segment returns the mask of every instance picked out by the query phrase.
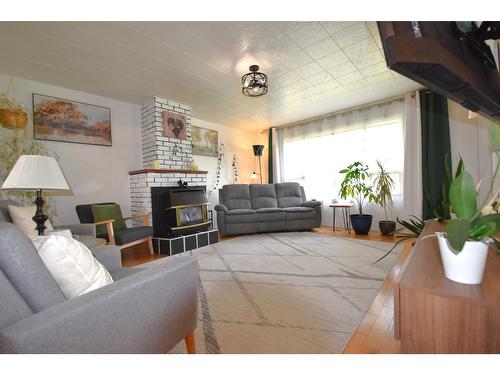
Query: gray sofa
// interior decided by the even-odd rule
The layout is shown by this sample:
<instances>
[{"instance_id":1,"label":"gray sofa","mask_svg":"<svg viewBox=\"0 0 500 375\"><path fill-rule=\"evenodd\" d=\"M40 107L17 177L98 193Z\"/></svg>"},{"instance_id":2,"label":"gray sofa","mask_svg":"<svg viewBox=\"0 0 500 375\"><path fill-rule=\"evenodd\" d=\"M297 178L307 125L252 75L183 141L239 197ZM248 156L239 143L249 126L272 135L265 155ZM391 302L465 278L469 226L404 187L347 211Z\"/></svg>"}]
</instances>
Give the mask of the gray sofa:
<instances>
[{"instance_id":1,"label":"gray sofa","mask_svg":"<svg viewBox=\"0 0 500 375\"><path fill-rule=\"evenodd\" d=\"M183 339L192 344L193 332L197 325L198 277L197 262L190 257L177 257L145 269L122 268L120 249L115 246L102 246L92 249L93 254L109 270L115 281L111 284L70 300L66 299L40 258L30 240L12 223L5 209L6 201L0 201L0 353L166 353Z\"/></svg>"},{"instance_id":2,"label":"gray sofa","mask_svg":"<svg viewBox=\"0 0 500 375\"><path fill-rule=\"evenodd\" d=\"M306 201L304 189L298 183L288 182L287 183L265 184L242 184L224 185L219 191L219 204L215 206L218 227L220 235L232 235L250 233L281 231L293 231L306 230L321 226L321 201Z\"/></svg>"}]
</instances>

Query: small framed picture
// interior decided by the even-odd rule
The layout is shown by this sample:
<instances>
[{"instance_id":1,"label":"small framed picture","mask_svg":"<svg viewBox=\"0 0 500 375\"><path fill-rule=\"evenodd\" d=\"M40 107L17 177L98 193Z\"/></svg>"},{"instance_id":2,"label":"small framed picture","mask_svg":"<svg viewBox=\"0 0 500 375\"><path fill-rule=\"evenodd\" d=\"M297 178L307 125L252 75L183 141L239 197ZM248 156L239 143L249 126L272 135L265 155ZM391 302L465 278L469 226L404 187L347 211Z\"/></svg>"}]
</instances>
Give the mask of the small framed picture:
<instances>
[{"instance_id":1,"label":"small framed picture","mask_svg":"<svg viewBox=\"0 0 500 375\"><path fill-rule=\"evenodd\" d=\"M182 115L176 113L165 111L163 114L163 137L174 138L183 140L187 140L187 124L186 117Z\"/></svg>"}]
</instances>

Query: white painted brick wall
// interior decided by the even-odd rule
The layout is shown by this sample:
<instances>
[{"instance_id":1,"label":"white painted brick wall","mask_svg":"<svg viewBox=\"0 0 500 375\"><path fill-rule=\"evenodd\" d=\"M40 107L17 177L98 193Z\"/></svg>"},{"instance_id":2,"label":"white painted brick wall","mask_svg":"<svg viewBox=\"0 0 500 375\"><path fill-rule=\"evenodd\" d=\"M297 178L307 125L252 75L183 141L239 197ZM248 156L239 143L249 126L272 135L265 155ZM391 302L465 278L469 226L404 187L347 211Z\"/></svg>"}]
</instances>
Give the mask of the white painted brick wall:
<instances>
[{"instance_id":1,"label":"white painted brick wall","mask_svg":"<svg viewBox=\"0 0 500 375\"><path fill-rule=\"evenodd\" d=\"M192 161L191 122L191 107L183 104L157 97L154 97L147 100L141 108L142 143L143 157L143 168L151 168L154 160L160 160L160 169L187 169ZM187 127L187 140L182 140L163 137L163 111L168 111L180 114L186 117Z\"/></svg>"},{"instance_id":2,"label":"white painted brick wall","mask_svg":"<svg viewBox=\"0 0 500 375\"><path fill-rule=\"evenodd\" d=\"M188 169L192 160L192 152L191 107L164 98L152 97L145 102L141 108L141 123L143 168L150 169L154 160L160 160L160 169L172 169L177 170ZM139 214L152 211L151 200L151 187L177 186L177 181L181 178L192 186L198 186L207 185L207 175L203 173L188 174L184 173L162 173L150 172L130 176L131 206L132 215ZM163 111L179 113L186 117L187 127L187 140L163 137ZM138 221L136 225L142 225Z\"/></svg>"}]
</instances>

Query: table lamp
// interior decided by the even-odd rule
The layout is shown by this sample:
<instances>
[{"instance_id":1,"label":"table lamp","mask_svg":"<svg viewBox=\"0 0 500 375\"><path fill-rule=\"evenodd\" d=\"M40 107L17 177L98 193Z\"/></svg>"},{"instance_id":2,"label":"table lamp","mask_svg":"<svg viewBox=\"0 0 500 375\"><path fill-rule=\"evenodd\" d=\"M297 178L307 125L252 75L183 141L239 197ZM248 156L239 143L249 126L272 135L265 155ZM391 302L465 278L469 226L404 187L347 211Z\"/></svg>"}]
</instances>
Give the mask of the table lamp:
<instances>
[{"instance_id":1,"label":"table lamp","mask_svg":"<svg viewBox=\"0 0 500 375\"><path fill-rule=\"evenodd\" d=\"M70 188L56 159L48 156L30 155L22 155L17 161L0 189L10 190L36 191L36 197L35 202L37 209L33 221L37 224L36 229L39 235L43 235L46 228L44 224L48 217L43 210L44 201L42 197L42 190L57 191L68 191Z\"/></svg>"}]
</instances>

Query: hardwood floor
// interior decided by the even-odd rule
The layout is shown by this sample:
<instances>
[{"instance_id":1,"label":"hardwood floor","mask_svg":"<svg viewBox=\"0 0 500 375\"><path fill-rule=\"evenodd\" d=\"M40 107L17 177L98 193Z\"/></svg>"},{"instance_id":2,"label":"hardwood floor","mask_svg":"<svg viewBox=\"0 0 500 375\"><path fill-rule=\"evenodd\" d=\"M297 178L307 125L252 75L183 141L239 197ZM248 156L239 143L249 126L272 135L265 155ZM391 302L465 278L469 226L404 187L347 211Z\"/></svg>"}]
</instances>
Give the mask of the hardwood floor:
<instances>
[{"instance_id":1,"label":"hardwood floor","mask_svg":"<svg viewBox=\"0 0 500 375\"><path fill-rule=\"evenodd\" d=\"M383 354L400 353L400 346L399 341L393 338L393 327L394 323L393 316L393 283L394 279L400 270L411 250L411 244L405 244L404 247L393 268L384 281L378 293L366 314L362 320L343 351L344 354ZM158 259L164 257L164 255L150 255L146 244L140 244L122 251L122 262L125 267L131 267ZM367 235L357 235L353 232L349 233L344 230L337 230L333 232L331 226L318 228L312 231L326 235L354 238L355 239L377 241L388 243L394 243L397 239L394 237L387 237L383 236L378 232L372 231ZM227 240L234 237L221 237L221 241Z\"/></svg>"}]
</instances>

